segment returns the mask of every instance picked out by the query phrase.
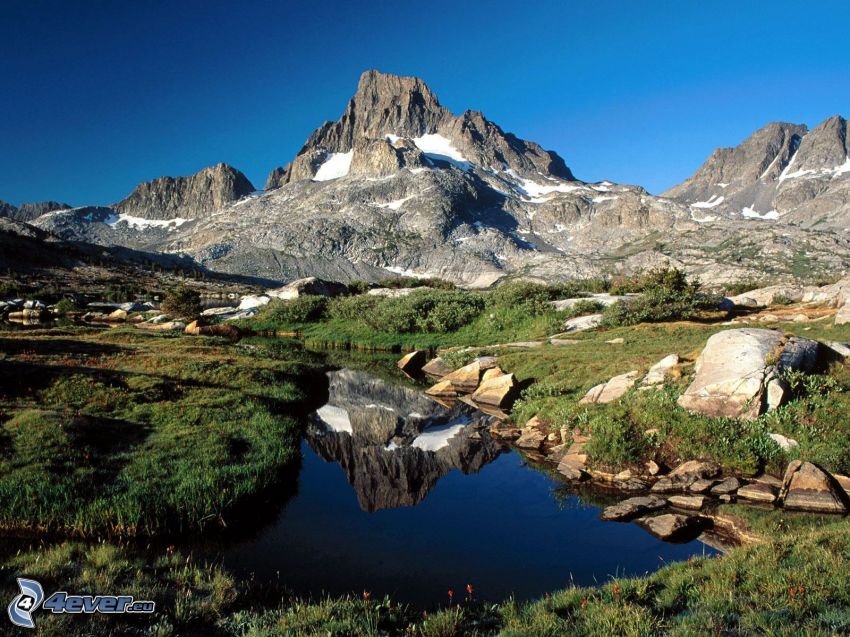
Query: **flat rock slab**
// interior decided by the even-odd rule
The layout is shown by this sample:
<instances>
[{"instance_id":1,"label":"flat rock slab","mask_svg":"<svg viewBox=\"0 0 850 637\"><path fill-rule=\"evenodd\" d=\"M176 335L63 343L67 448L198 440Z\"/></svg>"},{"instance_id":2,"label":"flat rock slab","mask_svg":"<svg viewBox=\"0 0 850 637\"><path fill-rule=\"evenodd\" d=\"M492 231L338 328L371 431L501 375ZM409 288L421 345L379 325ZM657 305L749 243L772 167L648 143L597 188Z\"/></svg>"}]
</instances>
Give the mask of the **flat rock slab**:
<instances>
[{"instance_id":1,"label":"flat rock slab","mask_svg":"<svg viewBox=\"0 0 850 637\"><path fill-rule=\"evenodd\" d=\"M452 370L441 357L436 357L422 367L422 371L429 375L441 378L452 372Z\"/></svg>"},{"instance_id":2,"label":"flat rock slab","mask_svg":"<svg viewBox=\"0 0 850 637\"><path fill-rule=\"evenodd\" d=\"M638 518L637 523L658 538L668 541L687 541L697 536L710 525L709 521L705 518L672 513L651 517Z\"/></svg>"},{"instance_id":3,"label":"flat rock slab","mask_svg":"<svg viewBox=\"0 0 850 637\"><path fill-rule=\"evenodd\" d=\"M837 325L847 324L850 323L850 301L847 301L840 307L835 316L834 322L836 326Z\"/></svg>"},{"instance_id":4,"label":"flat rock slab","mask_svg":"<svg viewBox=\"0 0 850 637\"><path fill-rule=\"evenodd\" d=\"M738 489L737 494L738 498L748 500L773 504L777 498L777 490L772 486L762 483L756 482L742 486Z\"/></svg>"},{"instance_id":5,"label":"flat rock slab","mask_svg":"<svg viewBox=\"0 0 850 637\"><path fill-rule=\"evenodd\" d=\"M731 477L725 479L711 489L711 494L718 496L723 495L730 495L736 492L741 486L740 482L736 477Z\"/></svg>"},{"instance_id":6,"label":"flat rock slab","mask_svg":"<svg viewBox=\"0 0 850 637\"><path fill-rule=\"evenodd\" d=\"M606 507L601 514L601 519L605 520L620 521L624 521L650 513L665 508L668 502L663 498L652 496L642 496L627 499L616 504Z\"/></svg>"},{"instance_id":7,"label":"flat rock slab","mask_svg":"<svg viewBox=\"0 0 850 637\"><path fill-rule=\"evenodd\" d=\"M583 404L592 403L609 403L622 397L635 383L639 375L638 371L634 370L624 374L613 377L607 382L596 386L589 390L587 393L579 402Z\"/></svg>"},{"instance_id":8,"label":"flat rock slab","mask_svg":"<svg viewBox=\"0 0 850 637\"><path fill-rule=\"evenodd\" d=\"M458 391L454 384L450 381L442 380L425 391L425 394L432 396L446 398L454 398L458 396Z\"/></svg>"},{"instance_id":9,"label":"flat rock slab","mask_svg":"<svg viewBox=\"0 0 850 637\"><path fill-rule=\"evenodd\" d=\"M472 392L477 388L480 380L482 370L480 361L477 359L471 363L451 372L440 379L440 383L449 382L458 391Z\"/></svg>"},{"instance_id":10,"label":"flat rock slab","mask_svg":"<svg viewBox=\"0 0 850 637\"><path fill-rule=\"evenodd\" d=\"M668 498L668 502L671 506L682 509L693 510L701 510L706 501L706 497L699 495L676 495Z\"/></svg>"},{"instance_id":11,"label":"flat rock slab","mask_svg":"<svg viewBox=\"0 0 850 637\"><path fill-rule=\"evenodd\" d=\"M698 479L707 479L716 477L720 472L720 468L716 463L707 461L697 460L690 460L679 465L670 472L667 477L676 480L692 479L691 481Z\"/></svg>"},{"instance_id":12,"label":"flat rock slab","mask_svg":"<svg viewBox=\"0 0 850 637\"><path fill-rule=\"evenodd\" d=\"M600 313L573 318L568 320L564 324L565 331L574 332L583 331L595 328L601 325L604 316Z\"/></svg>"},{"instance_id":13,"label":"flat rock slab","mask_svg":"<svg viewBox=\"0 0 850 637\"><path fill-rule=\"evenodd\" d=\"M689 486L688 489L690 492L697 493L707 493L718 481L711 479L698 479Z\"/></svg>"},{"instance_id":14,"label":"flat rock slab","mask_svg":"<svg viewBox=\"0 0 850 637\"><path fill-rule=\"evenodd\" d=\"M847 495L835 479L822 469L812 463L795 460L790 463L785 474L783 488L781 496L782 504L785 509L824 513L834 513L843 514L847 512Z\"/></svg>"}]
</instances>

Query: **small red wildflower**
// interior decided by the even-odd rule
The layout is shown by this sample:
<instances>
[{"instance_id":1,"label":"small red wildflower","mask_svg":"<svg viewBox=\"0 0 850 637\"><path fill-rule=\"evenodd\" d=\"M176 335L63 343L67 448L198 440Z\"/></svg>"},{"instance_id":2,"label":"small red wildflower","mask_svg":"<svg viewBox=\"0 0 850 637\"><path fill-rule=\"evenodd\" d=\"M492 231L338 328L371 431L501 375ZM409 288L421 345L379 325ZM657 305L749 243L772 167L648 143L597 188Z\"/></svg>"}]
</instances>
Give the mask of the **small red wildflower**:
<instances>
[{"instance_id":1,"label":"small red wildflower","mask_svg":"<svg viewBox=\"0 0 850 637\"><path fill-rule=\"evenodd\" d=\"M453 598L454 592L451 588L447 592L448 596L450 600Z\"/></svg>"},{"instance_id":2,"label":"small red wildflower","mask_svg":"<svg viewBox=\"0 0 850 637\"><path fill-rule=\"evenodd\" d=\"M364 590L362 594L364 600L368 602L369 601L371 596L371 592L366 590Z\"/></svg>"},{"instance_id":3,"label":"small red wildflower","mask_svg":"<svg viewBox=\"0 0 850 637\"><path fill-rule=\"evenodd\" d=\"M470 595L472 595L474 591L473 587L471 584L467 584L466 589L467 593Z\"/></svg>"},{"instance_id":4,"label":"small red wildflower","mask_svg":"<svg viewBox=\"0 0 850 637\"><path fill-rule=\"evenodd\" d=\"M620 585L616 582L615 582L613 587L613 591L615 595L615 596L619 597L621 592L621 590Z\"/></svg>"},{"instance_id":5,"label":"small red wildflower","mask_svg":"<svg viewBox=\"0 0 850 637\"><path fill-rule=\"evenodd\" d=\"M582 608L586 608L588 604L588 602L587 598L583 598L581 602L581 606Z\"/></svg>"}]
</instances>

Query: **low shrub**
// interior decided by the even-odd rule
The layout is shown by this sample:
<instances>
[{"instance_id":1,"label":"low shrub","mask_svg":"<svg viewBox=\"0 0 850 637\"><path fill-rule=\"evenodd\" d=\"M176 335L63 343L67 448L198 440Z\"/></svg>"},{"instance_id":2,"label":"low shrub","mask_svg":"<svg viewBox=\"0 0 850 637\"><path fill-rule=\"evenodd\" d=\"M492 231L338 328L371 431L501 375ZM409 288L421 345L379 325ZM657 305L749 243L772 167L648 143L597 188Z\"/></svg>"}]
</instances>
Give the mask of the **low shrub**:
<instances>
[{"instance_id":1,"label":"low shrub","mask_svg":"<svg viewBox=\"0 0 850 637\"><path fill-rule=\"evenodd\" d=\"M327 316L328 300L325 296L311 295L304 295L288 300L276 300L265 306L261 312L260 319L279 324L298 324L321 320Z\"/></svg>"},{"instance_id":2,"label":"low shrub","mask_svg":"<svg viewBox=\"0 0 850 637\"><path fill-rule=\"evenodd\" d=\"M610 327L628 326L644 323L694 319L701 312L716 308L718 299L700 293L700 285L698 281L688 281L684 272L675 268L663 267L652 271L641 279L641 295L627 301L622 301L609 306L604 313L603 325Z\"/></svg>"},{"instance_id":3,"label":"low shrub","mask_svg":"<svg viewBox=\"0 0 850 637\"><path fill-rule=\"evenodd\" d=\"M196 319L200 314L202 309L199 292L184 285L180 285L166 292L161 305L162 311L170 315L190 319Z\"/></svg>"}]
</instances>

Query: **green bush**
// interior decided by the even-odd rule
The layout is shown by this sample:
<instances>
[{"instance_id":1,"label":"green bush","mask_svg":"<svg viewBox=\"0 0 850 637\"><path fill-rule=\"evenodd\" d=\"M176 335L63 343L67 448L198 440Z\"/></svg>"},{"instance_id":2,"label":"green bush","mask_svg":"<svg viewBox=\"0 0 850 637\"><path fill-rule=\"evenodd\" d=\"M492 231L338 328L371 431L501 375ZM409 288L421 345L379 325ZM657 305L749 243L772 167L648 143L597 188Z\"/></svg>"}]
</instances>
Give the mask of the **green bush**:
<instances>
[{"instance_id":1,"label":"green bush","mask_svg":"<svg viewBox=\"0 0 850 637\"><path fill-rule=\"evenodd\" d=\"M598 313L604 310L605 306L596 301L588 300L584 300L577 303L565 311L562 315L563 318L573 318Z\"/></svg>"},{"instance_id":2,"label":"green bush","mask_svg":"<svg viewBox=\"0 0 850 637\"><path fill-rule=\"evenodd\" d=\"M305 295L289 300L277 300L272 302L263 309L260 314L260 319L279 324L295 324L311 322L321 320L327 316L328 299L324 296L310 295Z\"/></svg>"},{"instance_id":3,"label":"green bush","mask_svg":"<svg viewBox=\"0 0 850 637\"><path fill-rule=\"evenodd\" d=\"M363 295L339 298L332 302L329 309L330 316L335 319L362 323L377 331L403 333L428 332L438 332L442 333L454 331L474 321L484 309L484 301L479 295L467 292L432 289L423 289L403 297L392 298Z\"/></svg>"},{"instance_id":4,"label":"green bush","mask_svg":"<svg viewBox=\"0 0 850 637\"><path fill-rule=\"evenodd\" d=\"M456 285L449 281L438 278L420 278L414 277L400 276L379 280L376 284L381 287L394 289L427 287L436 289L451 290L456 289Z\"/></svg>"},{"instance_id":5,"label":"green bush","mask_svg":"<svg viewBox=\"0 0 850 637\"><path fill-rule=\"evenodd\" d=\"M772 297L770 305L790 305L794 303L794 301L786 295L782 294L777 294Z\"/></svg>"},{"instance_id":6,"label":"green bush","mask_svg":"<svg viewBox=\"0 0 850 637\"><path fill-rule=\"evenodd\" d=\"M180 285L167 292L164 297L161 305L162 311L170 315L190 319L196 319L200 314L202 309L200 299L200 293L184 285Z\"/></svg>"},{"instance_id":7,"label":"green bush","mask_svg":"<svg viewBox=\"0 0 850 637\"><path fill-rule=\"evenodd\" d=\"M628 326L640 323L659 322L692 319L701 312L715 308L717 304L717 299L700 293L700 285L698 281L688 281L684 272L675 268L663 267L652 271L643 277L640 282L641 296L609 306L604 313L603 325L610 327Z\"/></svg>"},{"instance_id":8,"label":"green bush","mask_svg":"<svg viewBox=\"0 0 850 637\"><path fill-rule=\"evenodd\" d=\"M72 312L76 311L78 308L75 302L68 298L62 298L56 305L54 309L56 315L63 317Z\"/></svg>"},{"instance_id":9,"label":"green bush","mask_svg":"<svg viewBox=\"0 0 850 637\"><path fill-rule=\"evenodd\" d=\"M487 299L488 307L513 309L521 307L530 314L542 314L553 309L549 302L553 300L555 289L542 284L524 281L502 284L490 292Z\"/></svg>"},{"instance_id":10,"label":"green bush","mask_svg":"<svg viewBox=\"0 0 850 637\"><path fill-rule=\"evenodd\" d=\"M603 412L590 419L588 426L592 436L586 447L587 453L593 462L612 467L621 467L638 462L647 454L649 442L642 429L630 416L627 409L621 404L610 409L607 413Z\"/></svg>"}]
</instances>

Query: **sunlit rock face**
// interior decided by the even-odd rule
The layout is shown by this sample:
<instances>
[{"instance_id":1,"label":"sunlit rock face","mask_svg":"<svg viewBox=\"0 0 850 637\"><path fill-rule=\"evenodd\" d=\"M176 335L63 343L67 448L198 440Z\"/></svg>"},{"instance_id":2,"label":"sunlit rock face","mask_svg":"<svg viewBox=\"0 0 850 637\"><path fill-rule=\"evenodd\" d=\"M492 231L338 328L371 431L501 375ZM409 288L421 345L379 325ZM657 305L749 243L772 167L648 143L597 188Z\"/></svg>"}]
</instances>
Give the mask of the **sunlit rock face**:
<instances>
[{"instance_id":1,"label":"sunlit rock face","mask_svg":"<svg viewBox=\"0 0 850 637\"><path fill-rule=\"evenodd\" d=\"M311 416L306 435L309 444L320 457L340 464L357 495L361 508L368 511L415 505L423 500L439 479L454 469L471 474L496 458L503 449L502 444L491 439L486 430L493 419L463 403L448 408L433 401L418 391L388 383L363 372L344 369L328 373L329 385L329 401Z\"/></svg>"}]
</instances>

